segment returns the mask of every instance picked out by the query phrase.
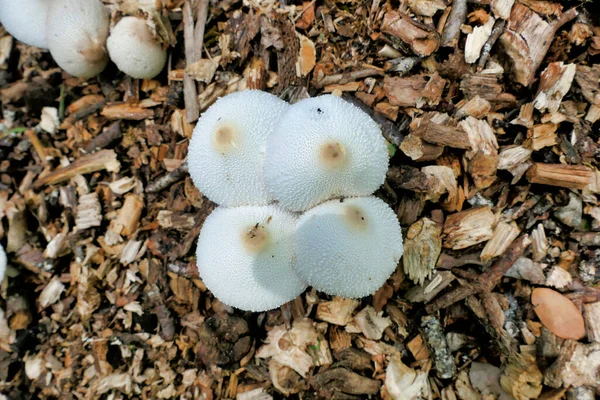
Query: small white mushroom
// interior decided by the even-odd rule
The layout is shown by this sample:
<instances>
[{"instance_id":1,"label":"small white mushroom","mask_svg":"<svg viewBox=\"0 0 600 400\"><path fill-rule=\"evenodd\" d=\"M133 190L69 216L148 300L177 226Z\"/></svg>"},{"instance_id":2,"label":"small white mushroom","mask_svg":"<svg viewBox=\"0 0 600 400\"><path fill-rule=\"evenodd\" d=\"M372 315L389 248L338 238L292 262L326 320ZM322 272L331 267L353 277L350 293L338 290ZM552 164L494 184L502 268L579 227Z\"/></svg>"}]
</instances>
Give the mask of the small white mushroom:
<instances>
[{"instance_id":1,"label":"small white mushroom","mask_svg":"<svg viewBox=\"0 0 600 400\"><path fill-rule=\"evenodd\" d=\"M109 29L109 19L107 10L99 0L54 0L49 8L46 31L49 49L53 58L62 69L75 77L88 78L98 75L106 66L108 62L108 55L105 47Z\"/></svg>"},{"instance_id":2,"label":"small white mushroom","mask_svg":"<svg viewBox=\"0 0 600 400\"><path fill-rule=\"evenodd\" d=\"M107 45L110 58L117 66L121 71L134 78L143 79L148 79L153 78L161 72L166 62L167 53L155 39L152 34L145 20L138 18L129 16L121 19L113 28L107 41Z\"/></svg>"},{"instance_id":3,"label":"small white mushroom","mask_svg":"<svg viewBox=\"0 0 600 400\"><path fill-rule=\"evenodd\" d=\"M268 188L282 206L295 211L305 210L319 203L335 197L370 195L383 184L386 175L389 159L387 146L378 125L365 113L357 107L335 96L327 95L301 101L291 106L277 124L273 133L268 139L266 156L264 169Z\"/></svg>"},{"instance_id":4,"label":"small white mushroom","mask_svg":"<svg viewBox=\"0 0 600 400\"><path fill-rule=\"evenodd\" d=\"M48 7L52 0L0 0L0 22L12 36L25 44L42 48L48 48L47 43L45 29Z\"/></svg>"},{"instance_id":5,"label":"small white mushroom","mask_svg":"<svg viewBox=\"0 0 600 400\"><path fill-rule=\"evenodd\" d=\"M197 251L197 263L200 276L206 286L219 300L227 305L248 311L264 311L272 309L292 300L303 292L306 286L295 274L292 267L294 260L294 236L296 216L276 206L271 205L228 208L218 207L206 218L199 237Z\"/></svg>"},{"instance_id":6,"label":"small white mushroom","mask_svg":"<svg viewBox=\"0 0 600 400\"><path fill-rule=\"evenodd\" d=\"M1 284L5 276L6 271L7 267L7 256L5 251L2 245L0 243L0 284Z\"/></svg>"},{"instance_id":7,"label":"small white mushroom","mask_svg":"<svg viewBox=\"0 0 600 400\"><path fill-rule=\"evenodd\" d=\"M244 205L265 205L272 201L272 197L267 190L263 172L264 155L268 135L271 133L276 122L289 105L275 96L265 92L254 90L249 90L230 94L220 99L202 114L195 128L189 145L188 154L189 173L198 189L213 202L228 207Z\"/></svg>"},{"instance_id":8,"label":"small white mushroom","mask_svg":"<svg viewBox=\"0 0 600 400\"><path fill-rule=\"evenodd\" d=\"M300 278L315 288L328 294L354 298L364 297L372 294L380 288L394 271L403 253L401 229L395 213L385 202L373 196L339 199L326 202L306 212L298 221L296 233L296 264L295 269Z\"/></svg>"}]
</instances>

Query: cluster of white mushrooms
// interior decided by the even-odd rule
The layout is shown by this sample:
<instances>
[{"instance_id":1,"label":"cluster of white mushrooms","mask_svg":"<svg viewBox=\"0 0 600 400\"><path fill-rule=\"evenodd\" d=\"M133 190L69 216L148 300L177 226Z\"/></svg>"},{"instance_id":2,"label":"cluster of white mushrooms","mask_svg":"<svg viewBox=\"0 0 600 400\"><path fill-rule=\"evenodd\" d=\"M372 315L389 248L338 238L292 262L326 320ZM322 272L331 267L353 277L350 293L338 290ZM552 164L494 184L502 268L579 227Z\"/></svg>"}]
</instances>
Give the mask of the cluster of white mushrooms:
<instances>
[{"instance_id":1,"label":"cluster of white mushrooms","mask_svg":"<svg viewBox=\"0 0 600 400\"><path fill-rule=\"evenodd\" d=\"M145 20L132 16L123 17L110 29L109 13L100 0L0 0L0 22L12 36L26 44L49 50L56 63L65 71L76 77L89 78L97 75L104 70L110 58L120 70L134 78L153 78L161 72L166 61L166 52L154 38Z\"/></svg>"},{"instance_id":2,"label":"cluster of white mushrooms","mask_svg":"<svg viewBox=\"0 0 600 400\"><path fill-rule=\"evenodd\" d=\"M300 295L309 285L328 294L356 298L372 294L383 285L395 269L403 252L401 229L395 213L386 203L372 195L384 182L389 160L388 150L378 125L362 110L336 96L328 95L307 99L291 105L266 92L251 90L228 95L220 99L202 115L195 129L189 146L188 163L192 180L203 194L219 205L206 219L198 240L197 263L200 276L209 290L226 305L249 311L264 311L278 307Z\"/></svg>"}]
</instances>

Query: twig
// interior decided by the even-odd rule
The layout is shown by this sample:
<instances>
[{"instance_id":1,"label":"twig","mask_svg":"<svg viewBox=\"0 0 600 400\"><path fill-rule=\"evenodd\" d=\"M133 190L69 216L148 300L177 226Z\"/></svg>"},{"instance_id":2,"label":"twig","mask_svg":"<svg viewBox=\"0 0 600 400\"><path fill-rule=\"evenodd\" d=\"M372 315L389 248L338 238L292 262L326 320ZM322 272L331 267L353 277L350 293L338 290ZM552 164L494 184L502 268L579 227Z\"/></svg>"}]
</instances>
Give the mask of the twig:
<instances>
[{"instance_id":1,"label":"twig","mask_svg":"<svg viewBox=\"0 0 600 400\"><path fill-rule=\"evenodd\" d=\"M460 33L460 28L465 20L467 13L467 0L454 0L451 11L448 18L442 34L441 42L441 46L446 47L456 47Z\"/></svg>"},{"instance_id":2,"label":"twig","mask_svg":"<svg viewBox=\"0 0 600 400\"><path fill-rule=\"evenodd\" d=\"M188 172L188 165L187 160L178 168L162 176L162 177L151 183L146 187L146 193L157 193L161 191L175 183L183 178Z\"/></svg>"},{"instance_id":3,"label":"twig","mask_svg":"<svg viewBox=\"0 0 600 400\"><path fill-rule=\"evenodd\" d=\"M362 69L364 70L353 71L337 74L330 75L325 77L319 81L314 83L314 88L320 89L328 85L335 84L343 84L354 81L364 78L374 76L381 76L384 74L383 70L374 68Z\"/></svg>"},{"instance_id":4,"label":"twig","mask_svg":"<svg viewBox=\"0 0 600 400\"><path fill-rule=\"evenodd\" d=\"M480 71L484 68L490 56L491 50L498 39L504 30L506 24L506 20L499 19L495 23L490 36L484 45L482 51L478 64L477 70Z\"/></svg>"},{"instance_id":5,"label":"twig","mask_svg":"<svg viewBox=\"0 0 600 400\"><path fill-rule=\"evenodd\" d=\"M87 153L91 153L103 149L122 136L121 125L120 121L115 121L107 128L101 133L89 141L83 150Z\"/></svg>"},{"instance_id":6,"label":"twig","mask_svg":"<svg viewBox=\"0 0 600 400\"><path fill-rule=\"evenodd\" d=\"M500 281L504 275L524 252L531 242L527 234L525 234L517 238L502 257L498 260L489 268L480 275L478 280L467 286L461 286L437 299L426 307L426 311L431 314L441 309L452 305L474 294L487 292L491 292Z\"/></svg>"}]
</instances>

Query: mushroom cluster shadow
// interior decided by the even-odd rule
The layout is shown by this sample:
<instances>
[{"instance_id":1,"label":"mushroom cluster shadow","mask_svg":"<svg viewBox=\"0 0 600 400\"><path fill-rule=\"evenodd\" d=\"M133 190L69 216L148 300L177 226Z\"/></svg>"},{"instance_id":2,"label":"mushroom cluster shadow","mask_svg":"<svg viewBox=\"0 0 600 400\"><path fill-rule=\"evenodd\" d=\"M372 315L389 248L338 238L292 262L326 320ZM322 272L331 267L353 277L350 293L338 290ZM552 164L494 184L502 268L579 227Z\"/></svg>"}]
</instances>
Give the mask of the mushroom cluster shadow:
<instances>
[{"instance_id":1,"label":"mushroom cluster shadow","mask_svg":"<svg viewBox=\"0 0 600 400\"><path fill-rule=\"evenodd\" d=\"M389 161L387 145L378 125L359 108L335 96L327 95L306 99L291 105L266 92L248 90L230 94L217 100L199 119L189 144L188 159L190 176L199 191L218 206L206 220L201 230L196 253L200 277L213 295L225 304L246 311L264 311L276 308L298 296L309 286L328 294L354 298L369 296L381 287L394 271L403 253L401 229L395 213L386 203L372 194L384 183Z\"/></svg>"}]
</instances>

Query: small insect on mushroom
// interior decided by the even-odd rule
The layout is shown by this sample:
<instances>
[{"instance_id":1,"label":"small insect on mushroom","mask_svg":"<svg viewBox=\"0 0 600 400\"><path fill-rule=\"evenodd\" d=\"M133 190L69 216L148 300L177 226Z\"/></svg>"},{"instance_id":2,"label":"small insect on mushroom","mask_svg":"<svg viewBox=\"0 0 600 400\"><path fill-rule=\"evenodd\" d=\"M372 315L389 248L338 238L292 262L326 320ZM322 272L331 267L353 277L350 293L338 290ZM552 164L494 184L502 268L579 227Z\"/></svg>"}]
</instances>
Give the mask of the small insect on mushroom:
<instances>
[{"instance_id":1,"label":"small insect on mushroom","mask_svg":"<svg viewBox=\"0 0 600 400\"><path fill-rule=\"evenodd\" d=\"M49 51L56 62L63 70L74 76L84 78L90 78L97 75L104 70L109 60L106 48L106 42L109 31L109 21L108 12L99 0L53 0L49 8L46 31Z\"/></svg>"},{"instance_id":2,"label":"small insect on mushroom","mask_svg":"<svg viewBox=\"0 0 600 400\"><path fill-rule=\"evenodd\" d=\"M145 20L138 18L129 16L121 19L113 28L107 41L107 45L110 58L117 66L121 71L134 78L143 79L148 79L153 78L161 72L165 64L167 56L166 52L156 40L153 35Z\"/></svg>"},{"instance_id":3,"label":"small insect on mushroom","mask_svg":"<svg viewBox=\"0 0 600 400\"><path fill-rule=\"evenodd\" d=\"M342 202L333 199L309 210L298 220L296 234L296 262L295 269L299 277L313 287L328 294L354 298L364 297L372 294L380 288L394 271L403 253L403 245L400 225L394 212L385 202L373 196L347 198Z\"/></svg>"},{"instance_id":4,"label":"small insect on mushroom","mask_svg":"<svg viewBox=\"0 0 600 400\"><path fill-rule=\"evenodd\" d=\"M387 170L389 158L385 140L378 125L365 113L357 107L335 96L325 95L304 100L292 105L276 125L273 134L268 138L265 162L265 172L267 187L282 206L295 211L303 211L331 198L343 196L361 196L370 195L383 184Z\"/></svg>"},{"instance_id":5,"label":"small insect on mushroom","mask_svg":"<svg viewBox=\"0 0 600 400\"><path fill-rule=\"evenodd\" d=\"M276 308L300 295L307 286L296 276L292 267L294 260L294 236L296 216L276 206L271 205L228 208L218 207L206 218L199 237L197 251L197 263L200 276L206 286L219 300L228 305L242 310L259 312Z\"/></svg>"},{"instance_id":6,"label":"small insect on mushroom","mask_svg":"<svg viewBox=\"0 0 600 400\"><path fill-rule=\"evenodd\" d=\"M52 0L0 0L0 22L10 34L20 41L28 45L44 48L48 47L46 36L45 28L48 11L48 6Z\"/></svg>"},{"instance_id":7,"label":"small insect on mushroom","mask_svg":"<svg viewBox=\"0 0 600 400\"><path fill-rule=\"evenodd\" d=\"M263 172L264 155L267 139L276 122L289 105L275 96L265 92L254 90L249 90L230 94L220 99L202 114L194 130L188 151L189 172L196 187L213 202L228 207L246 205L265 205L272 201L272 197L267 190Z\"/></svg>"}]
</instances>

